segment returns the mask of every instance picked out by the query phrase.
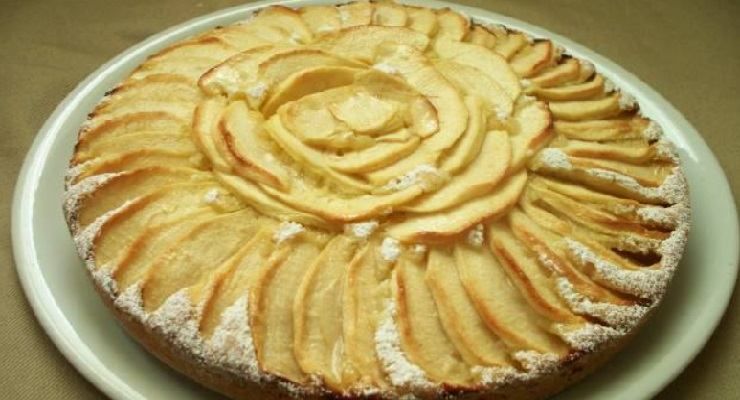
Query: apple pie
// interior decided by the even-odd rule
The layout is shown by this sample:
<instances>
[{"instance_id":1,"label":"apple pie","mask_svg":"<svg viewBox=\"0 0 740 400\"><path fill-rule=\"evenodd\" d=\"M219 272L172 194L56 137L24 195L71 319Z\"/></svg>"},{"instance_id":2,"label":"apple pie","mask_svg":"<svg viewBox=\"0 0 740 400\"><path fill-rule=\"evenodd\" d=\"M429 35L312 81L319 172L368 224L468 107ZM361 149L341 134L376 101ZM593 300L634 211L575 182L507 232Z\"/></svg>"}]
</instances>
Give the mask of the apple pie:
<instances>
[{"instance_id":1,"label":"apple pie","mask_svg":"<svg viewBox=\"0 0 740 400\"><path fill-rule=\"evenodd\" d=\"M245 21L190 37L152 55L100 101L81 128L67 175L64 210L75 244L102 298L132 336L169 365L205 385L233 398L336 397L436 397L541 398L554 394L587 374L621 348L660 302L682 255L690 222L687 188L675 148L665 139L659 125L641 113L638 102L583 59L575 58L555 42L501 26L479 23L453 10L424 8L383 1L335 5L263 8Z\"/></svg>"}]
</instances>

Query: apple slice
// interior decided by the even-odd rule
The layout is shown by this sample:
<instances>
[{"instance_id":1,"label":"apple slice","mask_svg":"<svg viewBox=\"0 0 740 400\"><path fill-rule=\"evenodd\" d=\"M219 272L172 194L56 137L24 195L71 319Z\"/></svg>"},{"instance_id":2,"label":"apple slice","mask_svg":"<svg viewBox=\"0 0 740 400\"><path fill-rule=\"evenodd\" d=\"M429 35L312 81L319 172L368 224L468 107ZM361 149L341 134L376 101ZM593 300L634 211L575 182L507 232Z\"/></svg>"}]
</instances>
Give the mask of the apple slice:
<instances>
[{"instance_id":1,"label":"apple slice","mask_svg":"<svg viewBox=\"0 0 740 400\"><path fill-rule=\"evenodd\" d=\"M135 103L144 101L151 102L174 103L192 107L200 101L201 95L197 88L192 87L192 82L184 76L172 74L154 74L138 80L129 79L108 93L101 104L94 109L93 114L98 115L109 114L121 109L135 106Z\"/></svg>"},{"instance_id":2,"label":"apple slice","mask_svg":"<svg viewBox=\"0 0 740 400\"><path fill-rule=\"evenodd\" d=\"M212 294L204 304L199 329L205 338L209 338L221 322L223 312L238 301L241 297L246 295L255 278L260 266L264 264L276 248L272 237L275 227L271 224L265 223L260 230L227 261L223 265L210 283L206 285L211 287Z\"/></svg>"},{"instance_id":3,"label":"apple slice","mask_svg":"<svg viewBox=\"0 0 740 400\"><path fill-rule=\"evenodd\" d=\"M93 191L83 194L77 199L68 199L76 201L72 212L76 214L76 218L80 228L83 228L105 213L119 207L127 201L173 184L208 182L214 182L208 174L192 169L177 169L158 166L139 169L115 175L96 185ZM83 180L77 185L86 185L87 180ZM75 193L74 189L70 188L68 192Z\"/></svg>"},{"instance_id":4,"label":"apple slice","mask_svg":"<svg viewBox=\"0 0 740 400\"><path fill-rule=\"evenodd\" d=\"M88 161L103 155L107 155L127 153L132 151L146 149L159 149L168 151L175 154L191 156L197 154L198 150L189 137L182 135L176 135L166 132L150 132L142 131L119 136L102 138L89 145L87 151L78 151L74 157L74 163L77 164Z\"/></svg>"},{"instance_id":5,"label":"apple slice","mask_svg":"<svg viewBox=\"0 0 740 400\"><path fill-rule=\"evenodd\" d=\"M589 277L574 266L568 259L567 253L562 247L562 237L540 226L522 212L515 209L509 215L509 222L513 233L530 249L540 255L540 259L547 262L541 262L556 273L562 275L577 291L593 301L603 302L625 306L631 305L635 302L618 297L608 289L602 287L592 281Z\"/></svg>"},{"instance_id":6,"label":"apple slice","mask_svg":"<svg viewBox=\"0 0 740 400\"><path fill-rule=\"evenodd\" d=\"M79 170L75 175L71 176L69 183L73 184L77 183L81 180L91 176L112 173L124 172L142 168L164 165L176 168L192 168L201 170L205 170L207 166L207 161L199 154L185 154L178 152L174 152L170 150L153 148L149 149L144 148L125 152L108 156L98 157L81 165Z\"/></svg>"},{"instance_id":7,"label":"apple slice","mask_svg":"<svg viewBox=\"0 0 740 400\"><path fill-rule=\"evenodd\" d=\"M317 93L338 87L350 85L355 81L356 77L362 70L360 69L342 66L318 66L304 69L289 76L271 88L265 100L261 106L261 112L267 119L275 113L279 107L286 103L297 100L312 93Z\"/></svg>"},{"instance_id":8,"label":"apple slice","mask_svg":"<svg viewBox=\"0 0 740 400\"><path fill-rule=\"evenodd\" d=\"M470 22L468 18L453 10L448 8L436 10L437 23L438 27L436 34L436 38L444 38L459 42L463 40L467 34L470 28Z\"/></svg>"},{"instance_id":9,"label":"apple slice","mask_svg":"<svg viewBox=\"0 0 740 400\"><path fill-rule=\"evenodd\" d=\"M459 175L454 177L449 183L438 190L402 208L406 210L416 213L426 213L435 212L461 204L472 198L485 195L493 190L505 177L509 164L511 152L508 135L505 131L492 131L485 134L483 143L480 148L481 155L475 159Z\"/></svg>"},{"instance_id":10,"label":"apple slice","mask_svg":"<svg viewBox=\"0 0 740 400\"><path fill-rule=\"evenodd\" d=\"M304 22L314 35L318 35L323 34L341 29L341 22L339 13L336 7L331 5L313 5L302 7L298 10Z\"/></svg>"},{"instance_id":11,"label":"apple slice","mask_svg":"<svg viewBox=\"0 0 740 400\"><path fill-rule=\"evenodd\" d=\"M486 136L485 123L486 113L483 112L483 102L476 96L469 96L464 99L468 114L469 120L465 131L462 136L455 145L448 153L444 155L440 163L442 170L450 174L457 174L479 156L481 148Z\"/></svg>"},{"instance_id":12,"label":"apple slice","mask_svg":"<svg viewBox=\"0 0 740 400\"><path fill-rule=\"evenodd\" d=\"M315 260L326 241L325 237L312 233L305 232L285 243L270 257L255 275L255 279L249 290L249 314L256 354L260 367L265 371L298 383L306 382L308 378L302 371L296 360L294 349L294 331L292 310L296 293L306 271L306 266Z\"/></svg>"},{"instance_id":13,"label":"apple slice","mask_svg":"<svg viewBox=\"0 0 740 400\"><path fill-rule=\"evenodd\" d=\"M638 139L643 139L643 133L650 125L650 121L642 118L632 118L630 119L594 120L582 121L555 121L553 127L556 133L564 136L570 139L574 139L592 141L608 141Z\"/></svg>"},{"instance_id":14,"label":"apple slice","mask_svg":"<svg viewBox=\"0 0 740 400\"><path fill-rule=\"evenodd\" d=\"M511 58L510 65L514 72L520 77L525 78L529 78L553 63L556 56L556 50L551 42L547 40L543 40L526 46Z\"/></svg>"},{"instance_id":15,"label":"apple slice","mask_svg":"<svg viewBox=\"0 0 740 400\"><path fill-rule=\"evenodd\" d=\"M278 219L283 220L292 221L306 225L322 228L326 228L327 224L325 220L319 216L309 213L303 212L282 202L275 197L269 195L256 184L237 176L218 172L214 172L214 176L224 185L234 192L253 208L265 215L269 215Z\"/></svg>"},{"instance_id":16,"label":"apple slice","mask_svg":"<svg viewBox=\"0 0 740 400\"><path fill-rule=\"evenodd\" d=\"M466 244L459 244L454 248L454 253L457 269L461 282L479 314L488 328L495 333L513 350L532 350L546 354L553 353L563 356L568 353L568 348L563 342L543 328L549 323L532 310L526 301L509 279L501 266L486 247L473 247Z\"/></svg>"},{"instance_id":17,"label":"apple slice","mask_svg":"<svg viewBox=\"0 0 740 400\"><path fill-rule=\"evenodd\" d=\"M294 347L296 359L304 373L320 377L328 386L338 391L346 390L354 384L357 377L352 372L343 348L342 327L342 309L343 287L347 265L352 259L358 243L349 237L340 234L331 240L307 269L295 295L292 312L293 317Z\"/></svg>"},{"instance_id":18,"label":"apple slice","mask_svg":"<svg viewBox=\"0 0 740 400\"><path fill-rule=\"evenodd\" d=\"M406 253L397 262L393 275L393 296L396 306L396 321L400 335L402 349L411 362L419 366L431 380L456 387L471 386L473 379L469 365L465 363L445 332L440 320L433 296L425 282L425 261L422 255Z\"/></svg>"},{"instance_id":19,"label":"apple slice","mask_svg":"<svg viewBox=\"0 0 740 400\"><path fill-rule=\"evenodd\" d=\"M281 120L285 119L279 113L272 117L264 125L271 138L287 153L295 160L299 161L309 170L321 176L325 177L338 185L338 189L343 190L349 193L367 193L372 190L372 186L354 177L339 173L327 165L324 153L305 144L285 128Z\"/></svg>"},{"instance_id":20,"label":"apple slice","mask_svg":"<svg viewBox=\"0 0 740 400\"><path fill-rule=\"evenodd\" d=\"M405 26L407 22L407 16L405 8L401 5L391 1L380 1L373 3L374 11L372 15L372 25L384 26L401 27Z\"/></svg>"},{"instance_id":21,"label":"apple slice","mask_svg":"<svg viewBox=\"0 0 740 400\"><path fill-rule=\"evenodd\" d=\"M245 77L240 84L240 92L246 93L245 97L252 108L259 109L274 85L282 82L292 75L309 68L336 66L359 68L361 64L341 58L318 49L301 48L288 50L271 55L265 59L260 61L254 80L250 80ZM260 93L264 91L268 93Z\"/></svg>"},{"instance_id":22,"label":"apple slice","mask_svg":"<svg viewBox=\"0 0 740 400\"><path fill-rule=\"evenodd\" d=\"M552 102L549 103L550 110L556 119L572 121L579 121L584 120L609 118L615 116L621 112L619 99L619 95L612 95L596 100L574 101Z\"/></svg>"},{"instance_id":23,"label":"apple slice","mask_svg":"<svg viewBox=\"0 0 740 400\"><path fill-rule=\"evenodd\" d=\"M546 88L534 87L527 92L541 99L552 101L563 101L586 100L596 97L604 93L604 78L598 73L591 81L583 83L570 85L566 86Z\"/></svg>"},{"instance_id":24,"label":"apple slice","mask_svg":"<svg viewBox=\"0 0 740 400\"><path fill-rule=\"evenodd\" d=\"M484 101L488 112L494 115L500 120L504 120L511 114L513 107L513 101L497 82L476 68L471 66L451 61L440 60L433 63L440 73L467 96L475 95Z\"/></svg>"},{"instance_id":25,"label":"apple slice","mask_svg":"<svg viewBox=\"0 0 740 400\"><path fill-rule=\"evenodd\" d=\"M550 129L551 119L551 115L547 107L546 103L537 101L527 101L521 98L516 104L514 112L511 118L507 123L510 137L512 151L511 164L511 170L517 170L522 167L524 163L540 150L552 136L552 130Z\"/></svg>"},{"instance_id":26,"label":"apple slice","mask_svg":"<svg viewBox=\"0 0 740 400\"><path fill-rule=\"evenodd\" d=\"M541 71L534 76L529 78L529 81L531 85L541 88L548 88L562 85L577 80L579 76L580 67L579 63L576 59L570 58L556 65Z\"/></svg>"},{"instance_id":27,"label":"apple slice","mask_svg":"<svg viewBox=\"0 0 740 400\"><path fill-rule=\"evenodd\" d=\"M495 82L507 93L512 100L516 99L519 95L521 91L518 79L513 71L504 58L484 47L472 44L454 41L446 38L439 38L434 43L434 51L442 58L473 67L490 77Z\"/></svg>"},{"instance_id":28,"label":"apple slice","mask_svg":"<svg viewBox=\"0 0 740 400\"><path fill-rule=\"evenodd\" d=\"M440 320L447 335L453 343L465 362L471 365L494 366L511 366L511 361L508 356L506 346L496 334L489 330L475 308L473 303L468 296L458 274L454 256L450 251L435 248L429 251L425 280L434 298Z\"/></svg>"},{"instance_id":29,"label":"apple slice","mask_svg":"<svg viewBox=\"0 0 740 400\"><path fill-rule=\"evenodd\" d=\"M303 44L311 43L313 36L310 30L303 21L299 12L291 8L278 5L274 5L259 10L256 16L249 21L250 27L257 31L263 28L276 28L279 30L288 31L291 39Z\"/></svg>"},{"instance_id":30,"label":"apple slice","mask_svg":"<svg viewBox=\"0 0 740 400\"><path fill-rule=\"evenodd\" d=\"M418 50L408 46L401 45L387 48L379 56L379 62L393 67L406 81L411 87L428 99L436 110L439 123L439 128L437 132L423 142L415 153L395 164L386 168L372 172L366 176L370 182L377 185L383 184L396 177L401 176L422 164L434 164L444 150L450 149L463 133L466 127L468 116L467 110L458 92L433 66Z\"/></svg>"},{"instance_id":31,"label":"apple slice","mask_svg":"<svg viewBox=\"0 0 740 400\"><path fill-rule=\"evenodd\" d=\"M365 173L385 167L412 153L418 148L420 141L418 136L412 136L403 141L398 141L380 142L369 148L345 153L341 156L330 155L327 162L329 166L344 173Z\"/></svg>"},{"instance_id":32,"label":"apple slice","mask_svg":"<svg viewBox=\"0 0 740 400\"><path fill-rule=\"evenodd\" d=\"M408 5L404 5L407 16L407 27L415 31L430 37L436 34L438 27L437 18L435 12L428 8L424 7L417 7Z\"/></svg>"},{"instance_id":33,"label":"apple slice","mask_svg":"<svg viewBox=\"0 0 740 400\"><path fill-rule=\"evenodd\" d=\"M465 41L473 44L485 47L489 49L493 49L497 41L497 37L487 29L484 26L476 25L471 27L466 37L465 36Z\"/></svg>"},{"instance_id":34,"label":"apple slice","mask_svg":"<svg viewBox=\"0 0 740 400\"><path fill-rule=\"evenodd\" d=\"M535 259L536 255L532 253L520 242L516 238L507 226L499 221L488 226L489 244L490 248L509 277L533 309L550 321L573 325L584 324L584 320L573 313L559 296L556 291L552 277L545 272Z\"/></svg>"},{"instance_id":35,"label":"apple slice","mask_svg":"<svg viewBox=\"0 0 740 400\"><path fill-rule=\"evenodd\" d=\"M529 43L525 35L517 32L510 32L496 42L493 49L494 51L505 59L509 60L524 47Z\"/></svg>"},{"instance_id":36,"label":"apple slice","mask_svg":"<svg viewBox=\"0 0 740 400\"><path fill-rule=\"evenodd\" d=\"M365 26L371 24L374 9L372 4L365 0L361 0L350 3L344 4L337 6L337 10L339 14L342 28L348 28L358 26Z\"/></svg>"},{"instance_id":37,"label":"apple slice","mask_svg":"<svg viewBox=\"0 0 740 400\"><path fill-rule=\"evenodd\" d=\"M196 226L168 250L156 259L144 278L142 285L142 294L144 309L148 311L153 311L159 308L168 297L182 288L187 288L206 278L209 274L236 252L245 239L254 235L258 227L258 217L253 211L246 209L241 211L220 216Z\"/></svg>"},{"instance_id":38,"label":"apple slice","mask_svg":"<svg viewBox=\"0 0 740 400\"><path fill-rule=\"evenodd\" d=\"M238 173L254 181L270 185L284 190L290 185L287 168L273 157L266 157L272 150L270 144L266 143L262 129L263 120L261 115L257 112L249 110L246 104L242 101L237 101L229 104L223 112L222 117L218 125L218 130L226 148L221 152L231 155L227 158Z\"/></svg>"},{"instance_id":39,"label":"apple slice","mask_svg":"<svg viewBox=\"0 0 740 400\"><path fill-rule=\"evenodd\" d=\"M197 226L212 219L216 218L219 214L212 210L204 209L204 210L183 216L166 224L152 225L141 231L129 245L121 250L116 260L111 263L110 270L116 282L119 293L123 293L128 287L138 282L145 277L157 258L168 250L189 232Z\"/></svg>"},{"instance_id":40,"label":"apple slice","mask_svg":"<svg viewBox=\"0 0 740 400\"><path fill-rule=\"evenodd\" d=\"M345 57L365 63L372 63L379 47L385 43L394 43L400 46L411 46L420 52L425 50L429 43L428 37L405 27L363 26L359 26L346 29L324 36L317 41L316 45L333 54L341 54Z\"/></svg>"},{"instance_id":41,"label":"apple slice","mask_svg":"<svg viewBox=\"0 0 740 400\"><path fill-rule=\"evenodd\" d=\"M662 158L657 149L643 140L637 140L606 143L600 143L592 141L569 140L557 146L569 156L612 160L641 165L649 164Z\"/></svg>"},{"instance_id":42,"label":"apple slice","mask_svg":"<svg viewBox=\"0 0 740 400\"><path fill-rule=\"evenodd\" d=\"M344 353L356 372L359 386L365 386L385 388L388 384L376 352L374 335L378 326L378 321L383 305L383 301L388 297L387 290L387 277L380 273L376 260L377 242L370 242L357 252L347 266L347 270L344 276L344 287L342 301L342 324L344 347Z\"/></svg>"},{"instance_id":43,"label":"apple slice","mask_svg":"<svg viewBox=\"0 0 740 400\"><path fill-rule=\"evenodd\" d=\"M100 234L95 237L93 243L96 265L101 266L114 260L121 249L125 248L136 238L135 234L150 226L167 223L178 219L185 215L201 212L207 209L212 209L209 204L204 201L206 194L212 191L219 197L222 203L231 205L230 211L235 211L243 207L226 191L208 183L196 184L174 185L137 198L127 203L124 209L104 221L100 228Z\"/></svg>"},{"instance_id":44,"label":"apple slice","mask_svg":"<svg viewBox=\"0 0 740 400\"><path fill-rule=\"evenodd\" d=\"M103 120L90 126L86 126L81 130L76 148L76 152L86 151L97 141L105 138L114 137L141 131L149 131L164 132L176 135L188 135L190 127L190 122L170 113L162 112L139 112L135 113L128 113L112 119Z\"/></svg>"},{"instance_id":45,"label":"apple slice","mask_svg":"<svg viewBox=\"0 0 740 400\"><path fill-rule=\"evenodd\" d=\"M387 233L398 240L404 242L433 241L444 240L461 233L470 227L487 219L502 215L515 205L527 181L527 175L524 170L502 182L500 186L489 193L449 209L433 213L413 215L403 221L389 227Z\"/></svg>"}]
</instances>

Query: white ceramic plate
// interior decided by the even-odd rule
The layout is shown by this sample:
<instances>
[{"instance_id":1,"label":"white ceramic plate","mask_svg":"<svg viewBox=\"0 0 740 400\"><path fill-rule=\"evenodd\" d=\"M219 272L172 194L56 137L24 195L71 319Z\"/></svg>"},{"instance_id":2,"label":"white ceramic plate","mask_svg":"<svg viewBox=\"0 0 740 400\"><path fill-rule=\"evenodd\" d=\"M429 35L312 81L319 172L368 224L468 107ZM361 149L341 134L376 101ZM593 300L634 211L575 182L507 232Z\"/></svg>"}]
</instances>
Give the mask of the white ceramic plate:
<instances>
[{"instance_id":1,"label":"white ceramic plate","mask_svg":"<svg viewBox=\"0 0 740 400\"><path fill-rule=\"evenodd\" d=\"M62 215L61 206L64 173L75 142L78 127L103 94L121 80L148 55L169 44L201 31L240 20L272 0L224 10L177 26L152 37L126 51L97 70L68 95L40 130L25 160L15 191L12 215L12 236L17 269L27 296L44 328L60 350L89 380L114 399L198 399L219 397L174 372L146 352L125 334L98 298L76 253ZM593 61L602 73L638 99L645 114L658 121L679 149L690 182L693 222L688 249L664 303L632 344L598 372L560 395L557 399L639 399L652 397L680 373L701 349L721 318L733 290L738 266L738 221L733 199L726 178L713 155L695 129L655 91L612 62L564 38L526 23L485 11L436 1L423 1L424 5L435 7L451 6L483 22L501 23L536 36L548 37L567 48L575 56ZM283 1L294 6L322 1Z\"/></svg>"}]
</instances>

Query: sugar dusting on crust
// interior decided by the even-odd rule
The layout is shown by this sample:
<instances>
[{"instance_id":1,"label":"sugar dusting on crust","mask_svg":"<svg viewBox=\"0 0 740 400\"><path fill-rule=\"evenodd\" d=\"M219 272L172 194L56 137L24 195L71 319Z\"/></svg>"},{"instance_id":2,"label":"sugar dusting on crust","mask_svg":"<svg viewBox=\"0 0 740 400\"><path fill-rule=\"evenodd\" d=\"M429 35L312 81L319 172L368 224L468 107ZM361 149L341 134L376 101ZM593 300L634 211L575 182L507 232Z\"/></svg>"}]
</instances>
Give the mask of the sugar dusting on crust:
<instances>
[{"instance_id":1,"label":"sugar dusting on crust","mask_svg":"<svg viewBox=\"0 0 740 400\"><path fill-rule=\"evenodd\" d=\"M599 257L588 247L584 244L570 238L566 238L565 241L569 251L580 265L585 266L593 266L597 276L616 289L637 296L651 299L659 296L664 293L671 275L671 271L664 269L645 268L632 270L623 268Z\"/></svg>"},{"instance_id":2,"label":"sugar dusting on crust","mask_svg":"<svg viewBox=\"0 0 740 400\"><path fill-rule=\"evenodd\" d=\"M385 371L392 384L397 387L413 389L428 390L436 386L426 376L422 369L409 361L405 356L400 344L400 335L394 320L396 310L393 301L388 302L381 321L375 335L376 351Z\"/></svg>"},{"instance_id":3,"label":"sugar dusting on crust","mask_svg":"<svg viewBox=\"0 0 740 400\"><path fill-rule=\"evenodd\" d=\"M105 174L97 175L86 178L74 185L67 187L65 192L63 208L67 222L74 232L79 228L78 225L77 216L81 203L85 198L112 179L125 173L107 173Z\"/></svg>"},{"instance_id":4,"label":"sugar dusting on crust","mask_svg":"<svg viewBox=\"0 0 740 400\"><path fill-rule=\"evenodd\" d=\"M649 308L638 305L620 305L603 302L595 302L578 292L568 279L562 277L557 279L556 284L556 288L558 292L572 310L579 314L595 317L604 322L610 326L625 332L635 325L647 312Z\"/></svg>"},{"instance_id":5,"label":"sugar dusting on crust","mask_svg":"<svg viewBox=\"0 0 740 400\"><path fill-rule=\"evenodd\" d=\"M224 310L219 324L206 344L207 353L210 360L228 370L238 374L243 374L252 380L260 380L261 376L258 366L251 330L248 319L248 293L244 293L235 303Z\"/></svg>"},{"instance_id":6,"label":"sugar dusting on crust","mask_svg":"<svg viewBox=\"0 0 740 400\"><path fill-rule=\"evenodd\" d=\"M619 186L646 198L654 200L662 200L673 204L682 202L687 193L687 186L685 178L681 172L679 167L674 167L672 172L659 187L647 187L639 184L633 177L609 170L598 168L589 168L584 171L593 177Z\"/></svg>"},{"instance_id":7,"label":"sugar dusting on crust","mask_svg":"<svg viewBox=\"0 0 740 400\"><path fill-rule=\"evenodd\" d=\"M554 328L560 337L574 349L579 351L590 352L599 351L602 346L613 341L613 339L624 335L622 332L614 328L606 326L590 323L586 323L576 327L564 324L556 324Z\"/></svg>"}]
</instances>

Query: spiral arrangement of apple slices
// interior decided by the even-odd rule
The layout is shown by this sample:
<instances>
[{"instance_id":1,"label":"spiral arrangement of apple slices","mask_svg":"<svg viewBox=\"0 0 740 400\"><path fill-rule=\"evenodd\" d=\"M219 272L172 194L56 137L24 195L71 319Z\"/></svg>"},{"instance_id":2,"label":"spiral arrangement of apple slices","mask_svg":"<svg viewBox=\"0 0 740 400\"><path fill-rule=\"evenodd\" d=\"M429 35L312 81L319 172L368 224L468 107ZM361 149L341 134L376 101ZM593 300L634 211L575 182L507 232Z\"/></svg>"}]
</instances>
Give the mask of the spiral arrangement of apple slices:
<instances>
[{"instance_id":1,"label":"spiral arrangement of apple slices","mask_svg":"<svg viewBox=\"0 0 740 400\"><path fill-rule=\"evenodd\" d=\"M233 381L279 383L295 393L321 395L427 395L471 391L519 396L546 385L545 394L563 388L576 373L629 335L661 298L682 253L688 227L688 199L676 156L655 123L641 116L636 103L585 62L564 54L556 44L497 26L483 26L454 11L428 9L381 1L293 9L277 6L266 8L244 23L219 28L171 46L150 57L99 104L81 130L68 177L65 212L80 253L106 299L186 363L198 368L211 384L225 374ZM215 385L231 395L242 392Z\"/></svg>"}]
</instances>

